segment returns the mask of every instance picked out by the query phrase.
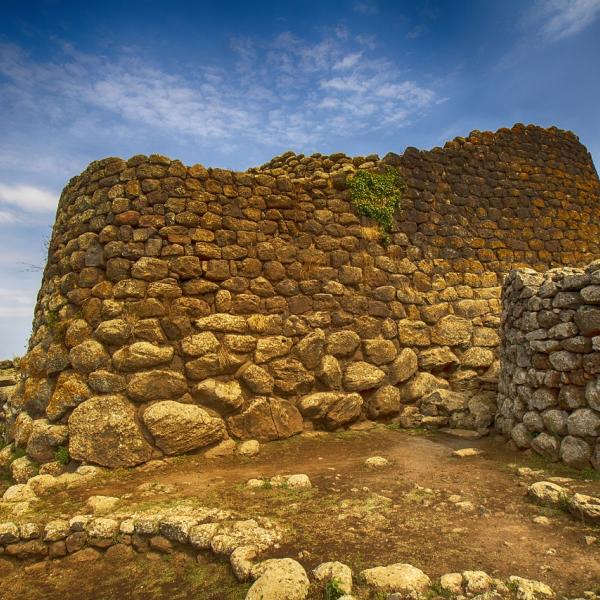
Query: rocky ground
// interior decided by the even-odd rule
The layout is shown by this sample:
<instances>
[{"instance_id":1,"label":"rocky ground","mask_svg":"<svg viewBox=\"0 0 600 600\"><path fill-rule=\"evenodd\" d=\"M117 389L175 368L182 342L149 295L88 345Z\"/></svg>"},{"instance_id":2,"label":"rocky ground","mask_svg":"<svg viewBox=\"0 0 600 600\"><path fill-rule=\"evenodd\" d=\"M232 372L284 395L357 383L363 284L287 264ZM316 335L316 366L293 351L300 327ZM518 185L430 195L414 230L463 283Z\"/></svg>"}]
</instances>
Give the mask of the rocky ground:
<instances>
[{"instance_id":1,"label":"rocky ground","mask_svg":"<svg viewBox=\"0 0 600 600\"><path fill-rule=\"evenodd\" d=\"M258 546L256 557L237 550L230 560L238 576L258 577L257 564L266 559L294 558L310 575L308 598L337 598L323 579L320 583L311 573L322 562L338 561L352 568L354 598L388 598L388 591L372 582L366 568L402 563L422 570L432 580L428 597L475 596L466 592L464 575L462 592L440 588L442 574L481 571L508 584L504 591L526 599L510 575L545 582L558 596L594 598L600 591L600 532L595 505L585 521L574 507L575 494L600 496L600 483L594 471L578 472L522 453L516 454L497 438L472 439L419 430L409 433L380 425L369 429L332 433L311 433L260 446L246 445L242 456L230 443L209 452L153 462L143 468L66 476L62 484L42 479L33 485L39 499L0 503L0 522L21 525L36 522L46 528L40 535L49 539L50 558L13 559L6 537L4 554L0 556L1 598L141 598L245 598L251 582L238 582L225 559L238 546L251 543ZM67 523L75 515L90 515L97 533L111 521L117 526L110 540L77 548L78 522ZM221 523L218 527L202 525L186 529L185 546L173 532L173 519L182 515L203 515L197 522ZM530 598L549 597L540 591ZM159 529L146 530L150 521ZM87 524L88 539L94 538Z\"/></svg>"}]
</instances>

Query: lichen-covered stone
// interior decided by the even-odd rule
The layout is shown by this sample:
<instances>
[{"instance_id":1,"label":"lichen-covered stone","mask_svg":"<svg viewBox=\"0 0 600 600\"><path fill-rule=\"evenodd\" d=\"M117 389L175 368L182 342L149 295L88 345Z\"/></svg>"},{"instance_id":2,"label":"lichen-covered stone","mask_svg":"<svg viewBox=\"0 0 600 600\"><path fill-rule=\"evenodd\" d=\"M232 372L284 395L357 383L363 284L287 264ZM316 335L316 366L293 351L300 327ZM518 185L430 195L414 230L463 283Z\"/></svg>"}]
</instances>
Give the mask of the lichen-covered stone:
<instances>
[{"instance_id":1,"label":"lichen-covered stone","mask_svg":"<svg viewBox=\"0 0 600 600\"><path fill-rule=\"evenodd\" d=\"M138 424L135 409L122 395L92 397L75 408L69 418L69 452L71 457L77 460L93 463L112 468L133 466L151 459L152 447L145 439Z\"/></svg>"},{"instance_id":2,"label":"lichen-covered stone","mask_svg":"<svg viewBox=\"0 0 600 600\"><path fill-rule=\"evenodd\" d=\"M220 418L212 417L208 412L197 406L167 400L155 403L144 411L143 418L145 424L152 435L156 444L165 454L172 455L179 454L203 447L223 439L225 432L224 422Z\"/></svg>"},{"instance_id":3,"label":"lichen-covered stone","mask_svg":"<svg viewBox=\"0 0 600 600\"><path fill-rule=\"evenodd\" d=\"M302 417L297 408L287 401L276 398L258 396L252 400L248 407L238 414L227 419L227 427L232 435L241 439L256 439L261 442L287 438L303 431L303 424Z\"/></svg>"},{"instance_id":4,"label":"lichen-covered stone","mask_svg":"<svg viewBox=\"0 0 600 600\"><path fill-rule=\"evenodd\" d=\"M178 398L187 392L188 388L186 380L182 373L170 370L155 369L153 370L136 373L129 379L127 386L127 394L129 398L137 402L146 402L154 400L166 400Z\"/></svg>"},{"instance_id":5,"label":"lichen-covered stone","mask_svg":"<svg viewBox=\"0 0 600 600\"><path fill-rule=\"evenodd\" d=\"M116 351L113 356L113 363L116 369L120 371L129 372L165 364L170 362L174 354L173 348L169 346L157 346L148 342L137 342L126 347Z\"/></svg>"},{"instance_id":6,"label":"lichen-covered stone","mask_svg":"<svg viewBox=\"0 0 600 600\"><path fill-rule=\"evenodd\" d=\"M347 367L343 376L343 384L345 389L349 391L361 391L374 388L380 385L385 378L386 373L377 367L363 361L351 362Z\"/></svg>"}]
</instances>

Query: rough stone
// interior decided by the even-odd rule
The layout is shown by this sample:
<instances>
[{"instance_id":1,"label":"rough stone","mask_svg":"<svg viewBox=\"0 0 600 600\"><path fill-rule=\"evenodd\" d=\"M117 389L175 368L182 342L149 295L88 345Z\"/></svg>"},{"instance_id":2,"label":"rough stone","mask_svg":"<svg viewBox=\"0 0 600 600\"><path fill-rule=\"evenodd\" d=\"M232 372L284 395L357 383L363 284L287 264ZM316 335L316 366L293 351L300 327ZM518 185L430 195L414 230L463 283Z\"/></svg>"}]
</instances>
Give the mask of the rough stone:
<instances>
[{"instance_id":1,"label":"rough stone","mask_svg":"<svg viewBox=\"0 0 600 600\"><path fill-rule=\"evenodd\" d=\"M152 448L143 435L137 421L135 409L122 395L92 397L76 407L69 418L69 453L72 458L113 468L134 466L150 459L152 452Z\"/></svg>"},{"instance_id":2,"label":"rough stone","mask_svg":"<svg viewBox=\"0 0 600 600\"><path fill-rule=\"evenodd\" d=\"M168 400L155 403L143 412L143 420L154 439L156 444L165 454L172 455L179 454L220 441L225 435L224 422L220 419L212 416L200 407Z\"/></svg>"}]
</instances>

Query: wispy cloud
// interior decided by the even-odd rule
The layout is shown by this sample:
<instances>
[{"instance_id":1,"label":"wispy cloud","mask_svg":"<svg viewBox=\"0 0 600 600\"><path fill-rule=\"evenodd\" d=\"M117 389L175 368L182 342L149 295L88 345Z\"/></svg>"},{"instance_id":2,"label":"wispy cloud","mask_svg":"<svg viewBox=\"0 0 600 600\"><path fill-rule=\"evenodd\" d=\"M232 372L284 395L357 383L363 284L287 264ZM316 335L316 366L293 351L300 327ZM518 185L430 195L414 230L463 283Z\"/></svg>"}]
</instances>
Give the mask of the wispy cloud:
<instances>
[{"instance_id":1,"label":"wispy cloud","mask_svg":"<svg viewBox=\"0 0 600 600\"><path fill-rule=\"evenodd\" d=\"M0 288L0 318L8 318L31 317L33 313L33 309L35 302L35 296L31 290L3 288Z\"/></svg>"},{"instance_id":2,"label":"wispy cloud","mask_svg":"<svg viewBox=\"0 0 600 600\"><path fill-rule=\"evenodd\" d=\"M537 25L541 36L550 41L556 41L578 33L593 23L600 13L600 0L539 0L526 15L525 20L526 25Z\"/></svg>"},{"instance_id":3,"label":"wispy cloud","mask_svg":"<svg viewBox=\"0 0 600 600\"><path fill-rule=\"evenodd\" d=\"M379 11L377 6L375 3L366 1L358 1L353 4L352 10L356 12L363 14L372 14L370 15L377 14Z\"/></svg>"},{"instance_id":4,"label":"wispy cloud","mask_svg":"<svg viewBox=\"0 0 600 600\"><path fill-rule=\"evenodd\" d=\"M308 144L316 144L334 136L354 135L361 131L377 131L392 124L399 127L417 118L433 104L437 92L406 76L405 66L377 53L372 41L352 37L346 28L338 26L316 41L308 41L286 31L268 40L235 38L232 42L230 55L224 63L183 69L177 73L127 53L110 57L86 54L69 45L64 45L52 60L33 60L20 46L0 44L0 112L26 114L66 127L74 137L105 135L107 122L114 137L129 138L135 131L140 135L149 128L192 140L202 140L224 149L248 143L272 146L292 145L301 150ZM15 205L17 196L32 204L28 210L49 210L55 206L55 200L40 190L10 189L0 187L0 203Z\"/></svg>"},{"instance_id":5,"label":"wispy cloud","mask_svg":"<svg viewBox=\"0 0 600 600\"><path fill-rule=\"evenodd\" d=\"M26 212L50 212L55 211L58 199L55 194L47 190L28 185L7 185L0 183L0 204L9 205Z\"/></svg>"}]
</instances>

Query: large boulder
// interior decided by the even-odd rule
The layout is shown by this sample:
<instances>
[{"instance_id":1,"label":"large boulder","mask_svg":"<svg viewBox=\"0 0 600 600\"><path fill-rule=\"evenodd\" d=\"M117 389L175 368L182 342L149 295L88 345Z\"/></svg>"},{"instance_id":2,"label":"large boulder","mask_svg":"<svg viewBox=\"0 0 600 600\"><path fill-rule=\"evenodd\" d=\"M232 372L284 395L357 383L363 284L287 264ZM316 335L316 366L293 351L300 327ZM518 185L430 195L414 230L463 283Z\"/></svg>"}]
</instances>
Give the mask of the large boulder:
<instances>
[{"instance_id":1,"label":"large boulder","mask_svg":"<svg viewBox=\"0 0 600 600\"><path fill-rule=\"evenodd\" d=\"M360 391L378 387L385 379L386 373L382 370L375 366L363 361L351 362L346 368L343 378L343 383L346 390L351 391Z\"/></svg>"},{"instance_id":2,"label":"large boulder","mask_svg":"<svg viewBox=\"0 0 600 600\"><path fill-rule=\"evenodd\" d=\"M368 400L368 416L374 419L391 416L400 412L401 404L401 393L398 387L390 385L384 385L373 393Z\"/></svg>"},{"instance_id":3,"label":"large boulder","mask_svg":"<svg viewBox=\"0 0 600 600\"><path fill-rule=\"evenodd\" d=\"M291 338L284 336L270 336L258 340L255 351L254 358L255 362L261 364L269 361L275 358L279 358L288 354L292 348L293 342Z\"/></svg>"},{"instance_id":4,"label":"large boulder","mask_svg":"<svg viewBox=\"0 0 600 600\"><path fill-rule=\"evenodd\" d=\"M447 416L457 411L465 409L467 405L467 398L462 392L454 392L447 389L436 389L422 399L419 405L421 411L424 415L431 416Z\"/></svg>"},{"instance_id":5,"label":"large boulder","mask_svg":"<svg viewBox=\"0 0 600 600\"><path fill-rule=\"evenodd\" d=\"M303 430L303 422L302 417L297 408L289 402L281 399L262 396L257 396L244 411L227 419L228 429L233 436L242 439L256 439L262 442L286 438L299 433Z\"/></svg>"},{"instance_id":6,"label":"large boulder","mask_svg":"<svg viewBox=\"0 0 600 600\"><path fill-rule=\"evenodd\" d=\"M283 395L298 395L306 393L311 389L315 378L304 367L301 362L296 359L288 357L272 361L268 366L271 373L274 379L274 387L276 391Z\"/></svg>"},{"instance_id":7,"label":"large boulder","mask_svg":"<svg viewBox=\"0 0 600 600\"><path fill-rule=\"evenodd\" d=\"M304 366L308 369L314 370L319 364L323 355L323 352L325 344L325 335L322 329L316 329L300 340L294 349L297 356Z\"/></svg>"},{"instance_id":8,"label":"large boulder","mask_svg":"<svg viewBox=\"0 0 600 600\"><path fill-rule=\"evenodd\" d=\"M419 569L409 564L401 563L368 569L361 572L361 576L366 582L368 586L373 588L379 592L398 593L407 598L416 598L429 591L431 585L431 581L427 575Z\"/></svg>"},{"instance_id":9,"label":"large boulder","mask_svg":"<svg viewBox=\"0 0 600 600\"><path fill-rule=\"evenodd\" d=\"M419 372L403 385L401 389L402 397L402 401L409 404L413 403L438 389L447 389L449 386L448 382L429 373L423 372Z\"/></svg>"},{"instance_id":10,"label":"large boulder","mask_svg":"<svg viewBox=\"0 0 600 600\"><path fill-rule=\"evenodd\" d=\"M127 394L131 400L140 402L144 402L161 399L159 400L175 399L187 392L187 383L185 377L180 373L176 371L158 369L137 373L132 376L127 385Z\"/></svg>"},{"instance_id":11,"label":"large boulder","mask_svg":"<svg viewBox=\"0 0 600 600\"><path fill-rule=\"evenodd\" d=\"M457 356L447 347L437 347L424 350L419 354L418 361L419 368L424 371L430 371L435 372L451 368L457 366L460 362Z\"/></svg>"},{"instance_id":12,"label":"large boulder","mask_svg":"<svg viewBox=\"0 0 600 600\"><path fill-rule=\"evenodd\" d=\"M356 393L349 394L342 392L318 392L302 397L298 402L298 408L303 416L311 419L323 421L327 428L334 429L357 419L360 414L363 403L362 397Z\"/></svg>"},{"instance_id":13,"label":"large boulder","mask_svg":"<svg viewBox=\"0 0 600 600\"><path fill-rule=\"evenodd\" d=\"M431 331L431 341L442 346L456 346L469 344L473 330L473 325L470 320L452 315L447 315L438 321Z\"/></svg>"},{"instance_id":14,"label":"large boulder","mask_svg":"<svg viewBox=\"0 0 600 600\"><path fill-rule=\"evenodd\" d=\"M113 356L113 363L116 369L121 371L128 372L142 369L149 368L168 363L172 360L174 353L174 349L170 346L157 346L148 342L136 342L115 352Z\"/></svg>"},{"instance_id":15,"label":"large boulder","mask_svg":"<svg viewBox=\"0 0 600 600\"><path fill-rule=\"evenodd\" d=\"M329 389L336 390L341 389L342 377L342 371L338 359L331 355L324 355L316 371L317 378L320 380L323 385Z\"/></svg>"},{"instance_id":16,"label":"large boulder","mask_svg":"<svg viewBox=\"0 0 600 600\"><path fill-rule=\"evenodd\" d=\"M174 455L183 453L212 444L223 439L225 435L225 429L223 420L212 416L205 410L197 406L168 400L155 403L145 410L143 417L144 422L154 439L156 444L165 454Z\"/></svg>"},{"instance_id":17,"label":"large boulder","mask_svg":"<svg viewBox=\"0 0 600 600\"><path fill-rule=\"evenodd\" d=\"M197 384L193 391L194 398L199 402L216 410L221 413L228 413L236 410L241 407L244 401L241 388L239 384L236 380L224 381L209 378Z\"/></svg>"},{"instance_id":18,"label":"large boulder","mask_svg":"<svg viewBox=\"0 0 600 600\"><path fill-rule=\"evenodd\" d=\"M410 348L403 348L398 355L398 356L388 367L388 380L390 384L395 385L404 382L414 375L418 368L418 359L416 353Z\"/></svg>"},{"instance_id":19,"label":"large boulder","mask_svg":"<svg viewBox=\"0 0 600 600\"><path fill-rule=\"evenodd\" d=\"M303 567L295 560L288 558L282 559L272 559L260 564L261 574L249 590L246 596L246 600L305 600L308 596L310 583Z\"/></svg>"},{"instance_id":20,"label":"large boulder","mask_svg":"<svg viewBox=\"0 0 600 600\"><path fill-rule=\"evenodd\" d=\"M327 337L326 353L338 357L348 357L353 355L357 349L360 343L360 338L358 334L353 331L347 330L344 330L332 333Z\"/></svg>"},{"instance_id":21,"label":"large boulder","mask_svg":"<svg viewBox=\"0 0 600 600\"><path fill-rule=\"evenodd\" d=\"M75 408L69 418L69 452L71 457L77 460L94 463L111 468L133 466L151 459L152 447L145 439L137 421L135 408L121 395L92 397Z\"/></svg>"},{"instance_id":22,"label":"large boulder","mask_svg":"<svg viewBox=\"0 0 600 600\"><path fill-rule=\"evenodd\" d=\"M263 368L254 364L249 364L243 371L240 376L242 380L253 394L263 395L272 393L274 386L274 378Z\"/></svg>"},{"instance_id":23,"label":"large boulder","mask_svg":"<svg viewBox=\"0 0 600 600\"><path fill-rule=\"evenodd\" d=\"M102 344L94 340L87 340L72 348L69 354L69 358L74 369L79 372L88 373L97 369L107 366L110 360L109 356Z\"/></svg>"}]
</instances>

